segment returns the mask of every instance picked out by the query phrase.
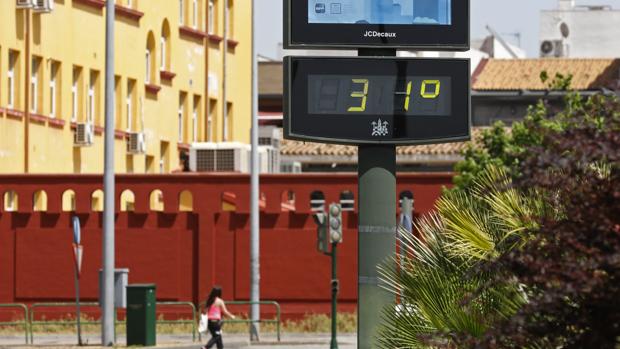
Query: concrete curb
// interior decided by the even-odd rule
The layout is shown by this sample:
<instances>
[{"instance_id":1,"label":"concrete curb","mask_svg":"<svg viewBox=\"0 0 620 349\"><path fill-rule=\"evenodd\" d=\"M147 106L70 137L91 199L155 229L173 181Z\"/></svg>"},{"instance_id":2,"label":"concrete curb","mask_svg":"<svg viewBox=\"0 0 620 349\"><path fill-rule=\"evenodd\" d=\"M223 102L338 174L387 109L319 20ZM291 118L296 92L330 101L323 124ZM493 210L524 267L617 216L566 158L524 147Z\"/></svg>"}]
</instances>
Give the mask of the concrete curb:
<instances>
[{"instance_id":1,"label":"concrete curb","mask_svg":"<svg viewBox=\"0 0 620 349\"><path fill-rule=\"evenodd\" d=\"M86 345L79 347L77 343L76 334L65 333L67 334L42 334L34 337L35 345L25 344L23 336L17 335L0 335L0 349L8 348L31 349L64 349L68 348L77 349L110 349L100 345L100 334L87 333L83 335L83 341ZM284 334L282 339L279 343L274 335L264 335L262 341L257 343L251 343L245 334L224 334L226 347L237 348L246 348L253 347L260 348L283 347L324 347L330 343L330 334L298 334ZM157 336L157 346L149 348L193 348L197 349L204 345L209 336L203 336L202 342L192 342L191 336L183 335L164 335ZM346 346L356 345L356 334L341 334L338 339L339 344ZM125 348L125 336L118 336L116 348Z\"/></svg>"}]
</instances>

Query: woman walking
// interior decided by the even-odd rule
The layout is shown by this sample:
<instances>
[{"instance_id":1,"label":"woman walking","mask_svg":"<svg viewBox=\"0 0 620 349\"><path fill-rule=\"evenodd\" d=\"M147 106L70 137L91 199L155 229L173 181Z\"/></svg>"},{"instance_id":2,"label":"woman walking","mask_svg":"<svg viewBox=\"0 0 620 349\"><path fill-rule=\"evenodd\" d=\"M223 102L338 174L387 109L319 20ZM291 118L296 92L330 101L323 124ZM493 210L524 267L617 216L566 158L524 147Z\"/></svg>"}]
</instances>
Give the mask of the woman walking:
<instances>
[{"instance_id":1,"label":"woman walking","mask_svg":"<svg viewBox=\"0 0 620 349\"><path fill-rule=\"evenodd\" d=\"M221 286L214 286L209 295L203 313L207 314L208 318L208 330L212 337L205 346L201 347L204 349L210 349L213 345L217 345L217 349L223 349L223 344L221 328L222 326L222 313L234 320L235 316L228 311L223 300L221 299L222 291Z\"/></svg>"}]
</instances>

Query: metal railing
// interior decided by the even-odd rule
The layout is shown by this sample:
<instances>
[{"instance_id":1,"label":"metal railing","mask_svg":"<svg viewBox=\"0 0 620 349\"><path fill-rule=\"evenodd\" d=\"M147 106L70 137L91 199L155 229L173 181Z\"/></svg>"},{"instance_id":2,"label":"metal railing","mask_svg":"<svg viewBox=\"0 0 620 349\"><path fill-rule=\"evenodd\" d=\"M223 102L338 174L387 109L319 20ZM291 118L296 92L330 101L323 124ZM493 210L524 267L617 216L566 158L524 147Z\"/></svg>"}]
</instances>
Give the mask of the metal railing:
<instances>
[{"instance_id":1,"label":"metal railing","mask_svg":"<svg viewBox=\"0 0 620 349\"><path fill-rule=\"evenodd\" d=\"M35 303L31 305L29 311L27 306L23 304L0 304L0 308L5 307L18 307L24 310L24 320L19 322L0 322L0 325L24 325L25 339L27 345L30 336L30 344L34 344L34 326L61 325L77 325L77 319L49 320L36 320L36 310L43 308L69 308L75 306L75 303L67 302L56 302L54 303ZM192 339L195 343L197 333L200 340L201 336L197 329L197 325L198 311L192 302L157 302L156 304L162 306L174 306L187 307L191 312L192 319L167 320L163 320L156 319L156 324L191 324L192 330ZM276 319L261 319L256 322L263 323L276 323L277 340L281 341L281 309L279 304L274 301L262 301L258 302L242 301L230 301L226 304L235 305L249 305L253 304L272 305L276 308ZM101 324L101 320L95 320L81 319L80 323L83 325L97 325ZM227 321L231 323L252 323L252 319L236 319ZM80 306L91 307L99 307L99 303L95 302L82 302ZM126 322L115 319L115 325L122 325ZM199 307L203 308L206 303L202 302Z\"/></svg>"},{"instance_id":2,"label":"metal railing","mask_svg":"<svg viewBox=\"0 0 620 349\"><path fill-rule=\"evenodd\" d=\"M260 319L255 322L262 323L275 323L276 326L277 339L279 343L281 340L281 332L280 334L281 326L281 309L279 304L275 301L261 301L257 302L245 301L227 301L226 304L229 305L250 305L254 304L267 305L271 305L275 306L276 310L276 319ZM250 319L241 319L238 318L234 319L230 319L225 322L232 323L251 323L254 321ZM199 309L203 309L207 302L203 302L199 304ZM199 332L199 340L202 340L201 335Z\"/></svg>"},{"instance_id":3,"label":"metal railing","mask_svg":"<svg viewBox=\"0 0 620 349\"><path fill-rule=\"evenodd\" d=\"M63 307L61 308L75 307L77 303L61 302L57 302L55 303L35 303L31 305L30 310L30 314L29 318L30 324L30 344L34 344L33 339L34 326L57 325L73 325L77 326L77 319L55 320L35 320L35 310L39 308L46 308ZM80 320L81 325L96 325L100 324L100 320ZM91 307L99 307L99 303L95 302L80 302L80 306Z\"/></svg>"},{"instance_id":4,"label":"metal railing","mask_svg":"<svg viewBox=\"0 0 620 349\"><path fill-rule=\"evenodd\" d=\"M42 308L52 308L59 307L66 308L75 306L76 303L58 302L56 303L35 303L31 305L29 315L27 307L24 304L26 323L25 322L26 338L26 343L28 343L28 330L29 328L30 340L30 344L34 344L33 340L34 326L59 325L73 325L77 326L77 319L55 320L35 320L35 310ZM179 306L188 307L191 312L192 319L168 320L160 320L156 319L156 324L192 324L192 340L196 342L196 335L197 331L196 322L196 309L193 303L189 302L157 302L156 305L171 306ZM83 325L100 325L102 320L98 320L82 320L79 322ZM81 302L81 306L100 307L99 303L95 302ZM126 321L119 321L115 315L115 325L126 325ZM0 323L1 324L14 324L14 323Z\"/></svg>"},{"instance_id":5,"label":"metal railing","mask_svg":"<svg viewBox=\"0 0 620 349\"><path fill-rule=\"evenodd\" d=\"M191 309L192 319L190 320L185 319L173 320L160 320L156 319L156 324L187 324L191 323L192 327L192 339L194 343L196 341L197 325L197 312L195 307L193 303L189 302L156 302L157 305L168 306L183 306L183 307L187 306Z\"/></svg>"},{"instance_id":6,"label":"metal railing","mask_svg":"<svg viewBox=\"0 0 620 349\"><path fill-rule=\"evenodd\" d=\"M29 319L27 306L25 304L13 303L7 304L0 304L0 308L21 308L24 312L24 316L23 321L0 322L0 326L17 326L22 325L24 329L25 337L25 344L29 344L28 343Z\"/></svg>"}]
</instances>

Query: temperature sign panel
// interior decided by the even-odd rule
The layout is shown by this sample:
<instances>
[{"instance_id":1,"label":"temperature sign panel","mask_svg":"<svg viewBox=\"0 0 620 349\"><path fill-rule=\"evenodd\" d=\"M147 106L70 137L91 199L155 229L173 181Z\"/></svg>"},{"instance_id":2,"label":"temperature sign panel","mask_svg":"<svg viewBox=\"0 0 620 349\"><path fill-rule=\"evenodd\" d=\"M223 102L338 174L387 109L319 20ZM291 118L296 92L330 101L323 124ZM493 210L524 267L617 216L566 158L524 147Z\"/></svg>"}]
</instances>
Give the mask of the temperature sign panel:
<instances>
[{"instance_id":1,"label":"temperature sign panel","mask_svg":"<svg viewBox=\"0 0 620 349\"><path fill-rule=\"evenodd\" d=\"M382 143L391 144L417 144L469 140L470 134L470 71L469 60L459 59L355 58L285 57L285 105L284 126L286 138L293 139L348 144Z\"/></svg>"}]
</instances>

